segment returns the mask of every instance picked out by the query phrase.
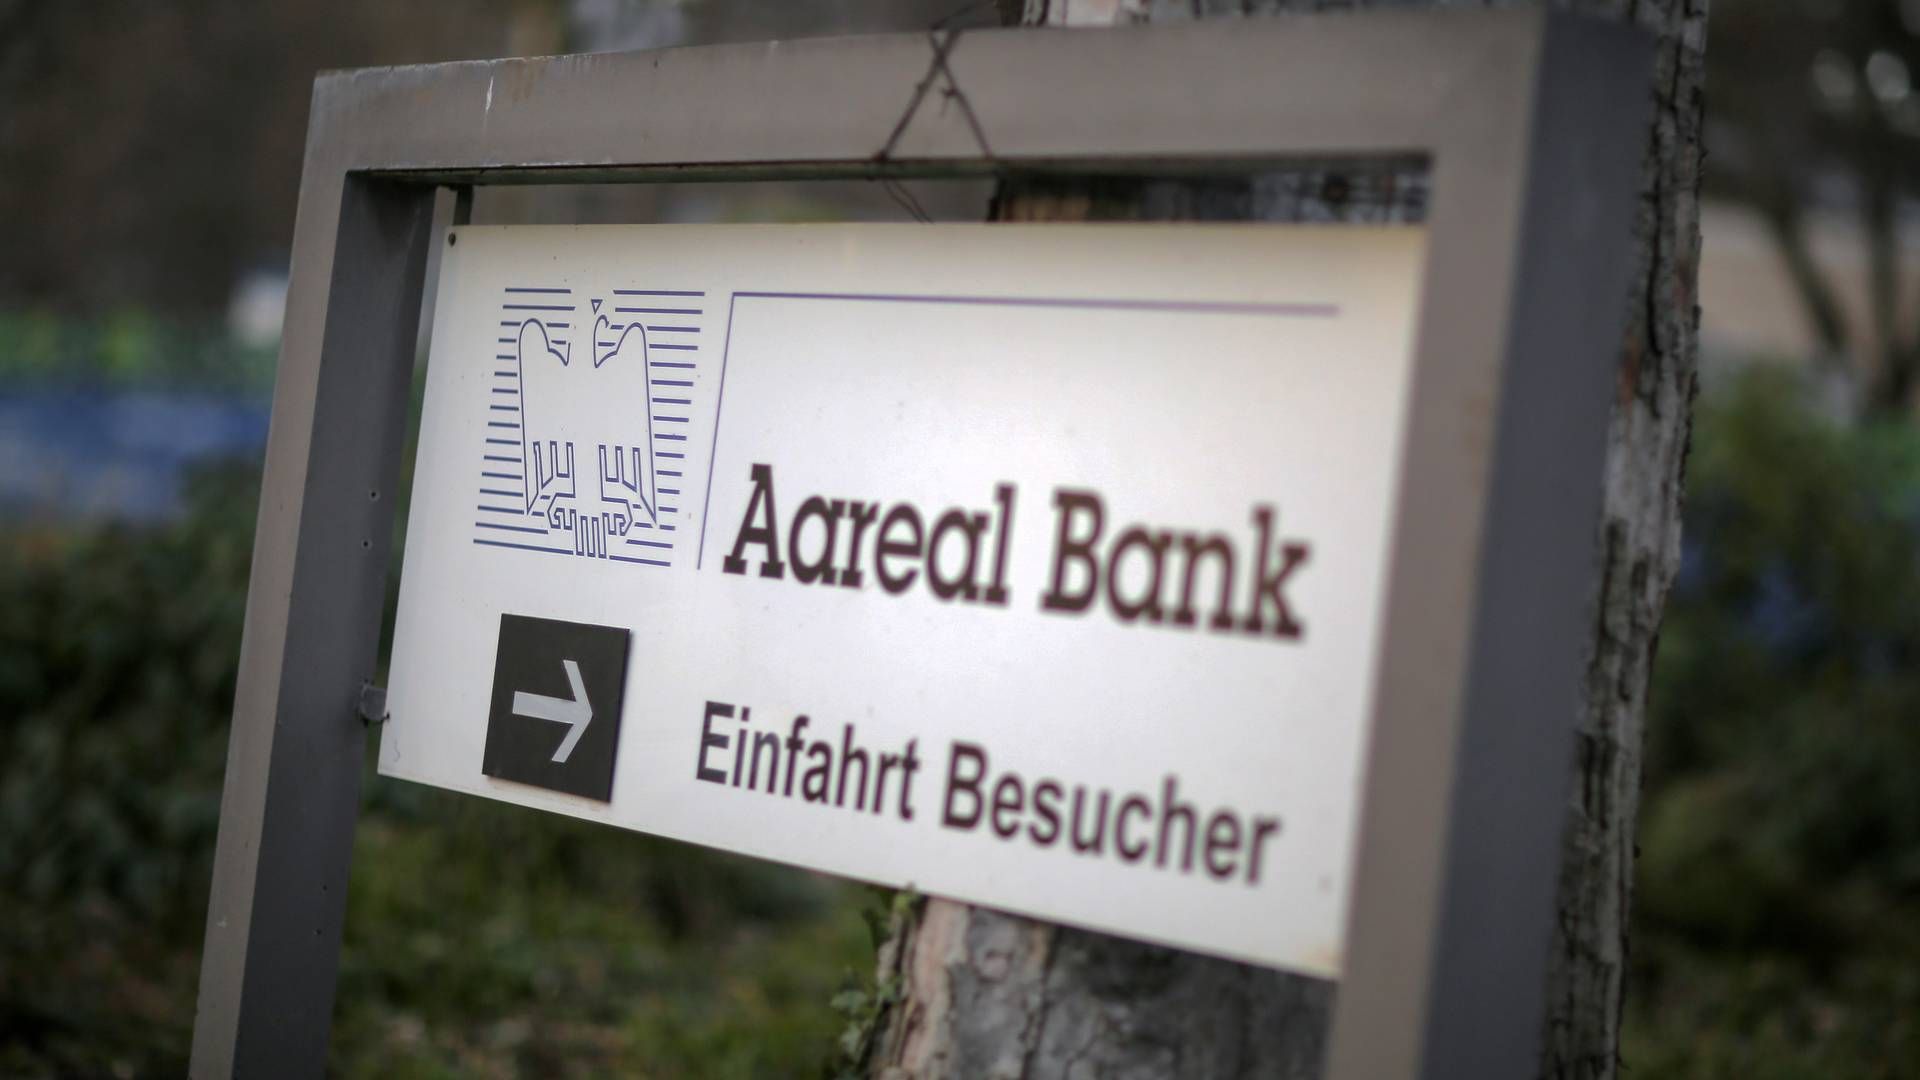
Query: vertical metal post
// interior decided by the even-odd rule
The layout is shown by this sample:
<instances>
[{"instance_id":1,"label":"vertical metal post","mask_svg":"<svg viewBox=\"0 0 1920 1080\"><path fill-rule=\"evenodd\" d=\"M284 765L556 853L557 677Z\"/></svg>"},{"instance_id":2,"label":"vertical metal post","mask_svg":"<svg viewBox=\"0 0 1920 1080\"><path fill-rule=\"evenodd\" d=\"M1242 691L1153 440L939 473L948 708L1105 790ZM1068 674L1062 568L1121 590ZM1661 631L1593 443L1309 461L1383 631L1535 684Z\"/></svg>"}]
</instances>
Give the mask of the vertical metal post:
<instances>
[{"instance_id":1,"label":"vertical metal post","mask_svg":"<svg viewBox=\"0 0 1920 1080\"><path fill-rule=\"evenodd\" d=\"M1455 307L1430 302L1423 316L1429 340L1446 340L1461 326L1496 330L1497 400L1489 403L1493 449L1487 458L1459 698L1426 710L1391 683L1383 691L1395 705L1388 738L1376 731L1358 856L1350 962L1340 987L1330 1053L1330 1077L1418 1076L1427 1080L1533 1076L1537 1069L1563 820L1572 769L1586 600L1590 598L1609 397L1631 274L1631 201L1649 107L1650 43L1632 28L1544 17L1529 75L1532 105L1515 152L1496 162L1508 190L1492 197L1467 181L1481 161L1443 152L1436 162L1436 216L1457 214L1463 193L1474 212L1440 221L1428 286L1449 286L1447 260L1494 259L1505 300ZM1396 573L1405 582L1429 576L1430 550L1417 543L1401 547ZM1389 637L1407 632L1405 620L1388 628ZM1483 231L1450 227L1469 219Z\"/></svg>"},{"instance_id":2,"label":"vertical metal post","mask_svg":"<svg viewBox=\"0 0 1920 1080\"><path fill-rule=\"evenodd\" d=\"M364 728L356 712L359 689L374 673L389 556L394 486L405 436L424 269L432 233L433 188L335 172L310 157L297 232L286 329L277 378L203 956L191 1069L194 1077L320 1075L324 1072L364 754Z\"/></svg>"}]
</instances>

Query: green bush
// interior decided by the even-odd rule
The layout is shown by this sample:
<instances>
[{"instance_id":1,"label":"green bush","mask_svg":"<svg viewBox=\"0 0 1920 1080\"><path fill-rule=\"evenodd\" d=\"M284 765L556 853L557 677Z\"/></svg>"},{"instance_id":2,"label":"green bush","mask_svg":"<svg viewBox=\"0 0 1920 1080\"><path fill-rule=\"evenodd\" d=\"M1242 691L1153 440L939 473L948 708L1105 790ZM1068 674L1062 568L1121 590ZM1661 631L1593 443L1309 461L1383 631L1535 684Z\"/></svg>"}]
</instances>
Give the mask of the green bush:
<instances>
[{"instance_id":1,"label":"green bush","mask_svg":"<svg viewBox=\"0 0 1920 1080\"><path fill-rule=\"evenodd\" d=\"M817 1071L833 1052L841 1021L829 1006L837 989L872 956L859 890L792 871L583 823L391 781L371 780L357 836L330 1070L345 1076L632 1075L786 1076ZM0 1076L179 1076L185 1071L249 560L257 477L231 466L197 478L190 513L175 525L9 534L0 552L0 847Z\"/></svg>"},{"instance_id":2,"label":"green bush","mask_svg":"<svg viewBox=\"0 0 1920 1080\"><path fill-rule=\"evenodd\" d=\"M109 527L74 536L45 532L15 533L0 550L0 800L0 1074L118 1074L175 1072L185 1052L198 939L208 880L250 549L255 484L249 471L229 468L200 477L193 493L197 513L163 530Z\"/></svg>"},{"instance_id":3,"label":"green bush","mask_svg":"<svg viewBox=\"0 0 1920 1080\"><path fill-rule=\"evenodd\" d=\"M1636 1077L1920 1077L1920 657L1920 436L1907 424L1843 428L1804 407L1805 390L1790 374L1761 368L1702 401L1690 467L1682 570L1669 601L1654 685L1641 830L1626 1063Z\"/></svg>"}]
</instances>

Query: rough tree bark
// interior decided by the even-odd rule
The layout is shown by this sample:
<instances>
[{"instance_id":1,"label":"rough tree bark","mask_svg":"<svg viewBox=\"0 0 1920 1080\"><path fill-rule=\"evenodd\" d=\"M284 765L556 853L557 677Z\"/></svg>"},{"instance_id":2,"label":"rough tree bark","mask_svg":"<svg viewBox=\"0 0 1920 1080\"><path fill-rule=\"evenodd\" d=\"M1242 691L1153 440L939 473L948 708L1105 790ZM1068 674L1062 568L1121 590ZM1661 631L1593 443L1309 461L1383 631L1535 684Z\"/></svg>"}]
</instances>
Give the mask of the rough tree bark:
<instances>
[{"instance_id":1,"label":"rough tree bark","mask_svg":"<svg viewBox=\"0 0 1920 1080\"><path fill-rule=\"evenodd\" d=\"M1609 431L1589 651L1552 956L1540 1075L1555 1080L1614 1077L1623 1000L1643 722L1662 606L1677 564L1682 476L1696 384L1698 211L1705 0L1584 0L1571 7L1645 26L1662 42L1636 224L1637 264ZM881 983L898 997L882 1018L867 1067L879 1077L1314 1077L1321 1069L1333 984L1031 921L947 901L932 900L900 916L879 957ZM1252 217L1266 220L1419 218L1425 201L1417 177L1318 172L1240 182L1004 186L995 201L996 218L1031 220ZM1340 0L1025 0L1024 21L1059 25L1250 16L1276 12L1369 6Z\"/></svg>"}]
</instances>

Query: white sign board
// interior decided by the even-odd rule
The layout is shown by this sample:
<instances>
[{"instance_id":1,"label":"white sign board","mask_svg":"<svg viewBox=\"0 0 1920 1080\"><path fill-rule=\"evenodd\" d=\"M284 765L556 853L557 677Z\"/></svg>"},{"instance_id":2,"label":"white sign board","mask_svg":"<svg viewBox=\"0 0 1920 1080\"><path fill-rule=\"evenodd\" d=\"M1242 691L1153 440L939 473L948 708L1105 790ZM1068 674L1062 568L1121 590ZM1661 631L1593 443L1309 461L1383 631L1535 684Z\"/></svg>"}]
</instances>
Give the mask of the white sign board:
<instances>
[{"instance_id":1,"label":"white sign board","mask_svg":"<svg viewBox=\"0 0 1920 1080\"><path fill-rule=\"evenodd\" d=\"M1369 728L1424 235L1419 229L1237 225L816 225L808 226L461 227L442 262L380 761L385 774L867 880L1323 976L1339 973L1360 783Z\"/></svg>"}]
</instances>

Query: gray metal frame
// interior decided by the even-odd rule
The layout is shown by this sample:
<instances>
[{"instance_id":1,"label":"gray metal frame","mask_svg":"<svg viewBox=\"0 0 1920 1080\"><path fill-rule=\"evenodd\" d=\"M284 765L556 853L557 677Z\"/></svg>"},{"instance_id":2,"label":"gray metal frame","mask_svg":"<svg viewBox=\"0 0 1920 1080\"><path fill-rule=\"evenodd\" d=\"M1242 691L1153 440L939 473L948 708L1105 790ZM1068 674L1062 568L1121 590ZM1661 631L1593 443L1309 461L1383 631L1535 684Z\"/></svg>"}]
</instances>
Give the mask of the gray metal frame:
<instances>
[{"instance_id":1,"label":"gray metal frame","mask_svg":"<svg viewBox=\"0 0 1920 1080\"><path fill-rule=\"evenodd\" d=\"M194 1076L321 1074L326 1056L363 759L359 691L375 672L382 599L435 192L439 185L1117 170L1361 156L1421 156L1431 165L1429 244L1344 968L1329 1051L1333 1078L1522 1076L1534 1068L1574 719L1612 369L1626 308L1631 199L1643 148L1651 48L1636 31L1536 10L1398 13L1216 22L1138 30L968 32L946 58L980 128L933 93L901 124L935 53L927 36L897 35L340 72L316 81L248 603L195 1027Z\"/></svg>"}]
</instances>

